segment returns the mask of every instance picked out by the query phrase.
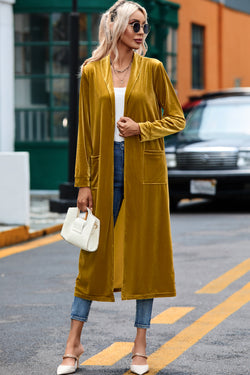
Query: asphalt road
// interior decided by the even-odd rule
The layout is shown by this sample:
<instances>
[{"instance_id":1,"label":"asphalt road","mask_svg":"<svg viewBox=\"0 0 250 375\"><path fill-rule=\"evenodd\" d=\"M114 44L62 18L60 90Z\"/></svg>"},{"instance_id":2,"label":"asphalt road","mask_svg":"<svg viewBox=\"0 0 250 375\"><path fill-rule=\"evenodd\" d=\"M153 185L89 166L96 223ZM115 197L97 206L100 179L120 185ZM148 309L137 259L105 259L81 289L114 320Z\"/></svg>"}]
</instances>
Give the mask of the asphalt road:
<instances>
[{"instance_id":1,"label":"asphalt road","mask_svg":"<svg viewBox=\"0 0 250 375\"><path fill-rule=\"evenodd\" d=\"M148 332L148 351L151 370L148 374L171 375L250 375L250 302L250 271L250 250L250 207L244 203L233 207L228 203L223 206L196 203L181 205L176 213L171 215L177 290L177 298L154 299L153 318L166 310L166 315L161 323L153 324ZM56 374L56 367L60 363L70 323L69 317L78 263L78 250L62 241L57 241L46 246L41 243L36 243L33 249L0 258L0 375L49 375ZM92 375L108 374L113 375L123 375L128 371L131 356L121 349L120 358L112 365L101 366L104 362L111 363L108 354L93 359L92 357L107 348L109 353L114 354L111 345L118 342L133 342L135 331L134 325L135 301L121 301L118 293L116 303L93 303L88 324L84 327L82 341L86 350L81 359L81 363L85 362L78 371L79 374ZM168 322L171 307L176 307L174 318L180 313L180 318L172 323ZM205 293L203 287L208 286L212 288L213 293ZM91 358L94 365L86 365L86 361ZM216 279L214 285L209 283Z\"/></svg>"}]
</instances>

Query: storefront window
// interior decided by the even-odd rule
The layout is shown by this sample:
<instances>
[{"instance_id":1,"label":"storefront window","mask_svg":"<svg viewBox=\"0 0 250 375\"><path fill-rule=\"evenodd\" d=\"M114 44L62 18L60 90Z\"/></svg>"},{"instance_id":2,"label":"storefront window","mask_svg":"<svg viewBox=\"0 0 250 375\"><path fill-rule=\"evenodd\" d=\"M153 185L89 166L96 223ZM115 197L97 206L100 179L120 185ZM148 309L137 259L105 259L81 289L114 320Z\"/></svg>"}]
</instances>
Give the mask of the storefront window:
<instances>
[{"instance_id":1,"label":"storefront window","mask_svg":"<svg viewBox=\"0 0 250 375\"><path fill-rule=\"evenodd\" d=\"M15 92L16 114L16 142L35 141L53 141L67 139L68 135L69 76L69 13L53 13L51 14L15 14L15 71L16 75ZM100 17L98 13L87 14L83 13L80 16L79 34L80 38L79 49L79 72L80 66L86 58L90 56L92 50L96 47L98 39L98 32Z\"/></svg>"},{"instance_id":2,"label":"storefront window","mask_svg":"<svg viewBox=\"0 0 250 375\"><path fill-rule=\"evenodd\" d=\"M87 15L82 13L79 18L79 35L80 41L86 41L87 39ZM95 40L94 37L93 40Z\"/></svg>"},{"instance_id":3,"label":"storefront window","mask_svg":"<svg viewBox=\"0 0 250 375\"><path fill-rule=\"evenodd\" d=\"M20 79L16 79L15 90L15 100L16 110L20 111L20 110L24 109L25 110L39 107L44 109L49 108L50 100L50 84L49 79L39 78L34 78L27 77Z\"/></svg>"},{"instance_id":4,"label":"storefront window","mask_svg":"<svg viewBox=\"0 0 250 375\"><path fill-rule=\"evenodd\" d=\"M29 42L43 42L49 40L49 15L45 14L15 14L15 39L16 43Z\"/></svg>"},{"instance_id":5,"label":"storefront window","mask_svg":"<svg viewBox=\"0 0 250 375\"><path fill-rule=\"evenodd\" d=\"M176 85L177 81L177 30L173 28L169 27L168 30L166 41L166 68L169 76L174 86Z\"/></svg>"},{"instance_id":6,"label":"storefront window","mask_svg":"<svg viewBox=\"0 0 250 375\"><path fill-rule=\"evenodd\" d=\"M93 14L92 17L92 25L91 29L92 39L97 41L98 39L98 35L100 19L101 19L101 14Z\"/></svg>"},{"instance_id":7,"label":"storefront window","mask_svg":"<svg viewBox=\"0 0 250 375\"><path fill-rule=\"evenodd\" d=\"M68 113L66 112L54 112L53 119L53 133L55 138L58 139L66 138L67 136L68 117Z\"/></svg>"},{"instance_id":8,"label":"storefront window","mask_svg":"<svg viewBox=\"0 0 250 375\"><path fill-rule=\"evenodd\" d=\"M45 74L48 73L49 67L49 47L42 45L23 45L16 47L15 60L15 70L17 75Z\"/></svg>"},{"instance_id":9,"label":"storefront window","mask_svg":"<svg viewBox=\"0 0 250 375\"><path fill-rule=\"evenodd\" d=\"M58 13L56 14L52 14L52 19L53 37L53 41L68 41L69 39L69 21L68 14L62 14Z\"/></svg>"},{"instance_id":10,"label":"storefront window","mask_svg":"<svg viewBox=\"0 0 250 375\"><path fill-rule=\"evenodd\" d=\"M88 51L87 46L80 46L79 51L79 67L81 66L84 61L88 56Z\"/></svg>"},{"instance_id":11,"label":"storefront window","mask_svg":"<svg viewBox=\"0 0 250 375\"><path fill-rule=\"evenodd\" d=\"M54 75L63 74L68 74L69 70L69 65L70 61L69 56L69 46L58 46L54 45L52 48L52 62L53 66L52 67L53 73Z\"/></svg>"},{"instance_id":12,"label":"storefront window","mask_svg":"<svg viewBox=\"0 0 250 375\"><path fill-rule=\"evenodd\" d=\"M53 79L53 103L55 107L67 107L68 103L69 93L69 84L68 79L64 79L61 78L57 79Z\"/></svg>"}]
</instances>

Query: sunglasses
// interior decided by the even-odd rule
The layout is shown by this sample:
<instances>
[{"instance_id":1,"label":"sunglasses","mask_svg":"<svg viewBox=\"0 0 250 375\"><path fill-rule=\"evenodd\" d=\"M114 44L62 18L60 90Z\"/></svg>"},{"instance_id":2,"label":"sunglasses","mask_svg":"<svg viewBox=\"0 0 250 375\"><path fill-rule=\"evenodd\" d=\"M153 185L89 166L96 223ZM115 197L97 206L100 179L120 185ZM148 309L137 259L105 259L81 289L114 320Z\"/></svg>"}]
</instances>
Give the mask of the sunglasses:
<instances>
[{"instance_id":1,"label":"sunglasses","mask_svg":"<svg viewBox=\"0 0 250 375\"><path fill-rule=\"evenodd\" d=\"M150 30L150 28L149 24L146 24L142 25L138 22L135 22L128 25L132 26L134 32L137 33L140 31L140 30L142 26L143 30L144 34L148 34Z\"/></svg>"}]
</instances>

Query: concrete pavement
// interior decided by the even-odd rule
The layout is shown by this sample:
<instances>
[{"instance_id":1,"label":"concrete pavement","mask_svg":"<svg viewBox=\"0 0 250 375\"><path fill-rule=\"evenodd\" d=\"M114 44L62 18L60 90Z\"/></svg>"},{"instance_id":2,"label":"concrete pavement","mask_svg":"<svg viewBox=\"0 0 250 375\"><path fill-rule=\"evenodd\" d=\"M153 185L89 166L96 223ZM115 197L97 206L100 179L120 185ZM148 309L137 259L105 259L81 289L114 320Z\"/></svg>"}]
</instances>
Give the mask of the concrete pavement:
<instances>
[{"instance_id":1,"label":"concrete pavement","mask_svg":"<svg viewBox=\"0 0 250 375\"><path fill-rule=\"evenodd\" d=\"M250 211L246 205L228 210L229 204L221 210L212 205L199 205L191 207L183 207L171 216L177 291L177 298L156 298L154 302L152 326L148 333L149 375L176 375L249 375L249 319L250 297L249 272L250 272L249 243ZM70 323L69 318L74 289L74 283L77 275L79 250L59 239L60 235L53 235L7 249L13 253L3 253L0 264L1 289L0 326L1 375L47 375L54 374L63 354ZM81 367L77 373L87 375L126 375L129 367L131 357L129 353L135 333L134 324L135 301L121 301L120 295L116 293L116 303L94 302L90 314L89 321L84 328L82 338L85 352L81 359Z\"/></svg>"},{"instance_id":2,"label":"concrete pavement","mask_svg":"<svg viewBox=\"0 0 250 375\"><path fill-rule=\"evenodd\" d=\"M31 191L30 200L30 226L11 225L13 226L0 224L0 248L12 245L32 239L40 237L44 235L59 232L65 217L65 214L54 213L49 211L49 200L58 196L58 191Z\"/></svg>"}]
</instances>

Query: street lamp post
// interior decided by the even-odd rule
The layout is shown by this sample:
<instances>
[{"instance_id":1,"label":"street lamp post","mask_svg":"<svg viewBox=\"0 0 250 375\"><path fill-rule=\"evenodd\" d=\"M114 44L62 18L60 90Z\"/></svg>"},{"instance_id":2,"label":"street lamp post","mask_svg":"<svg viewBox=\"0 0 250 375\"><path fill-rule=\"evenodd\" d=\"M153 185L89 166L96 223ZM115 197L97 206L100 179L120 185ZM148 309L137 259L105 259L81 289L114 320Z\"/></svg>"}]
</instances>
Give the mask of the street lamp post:
<instances>
[{"instance_id":1,"label":"street lamp post","mask_svg":"<svg viewBox=\"0 0 250 375\"><path fill-rule=\"evenodd\" d=\"M72 8L72 12L70 15L70 89L69 112L69 157L68 176L68 180L70 183L74 183L74 178L75 156L77 139L78 117L78 82L79 64L78 54L79 42L79 14L77 11L77 0L73 0Z\"/></svg>"},{"instance_id":2,"label":"street lamp post","mask_svg":"<svg viewBox=\"0 0 250 375\"><path fill-rule=\"evenodd\" d=\"M68 131L69 137L68 160L68 182L61 184L59 189L60 193L59 199L50 199L50 211L55 212L60 212L62 213L67 211L68 207L76 205L76 201L78 189L74 188L74 179L75 159L77 139L78 117L78 78L79 68L78 64L79 32L79 14L77 11L77 0L72 0L72 11L69 16L70 20L70 46L69 50L70 58L70 72L69 105L69 112Z\"/></svg>"}]
</instances>

